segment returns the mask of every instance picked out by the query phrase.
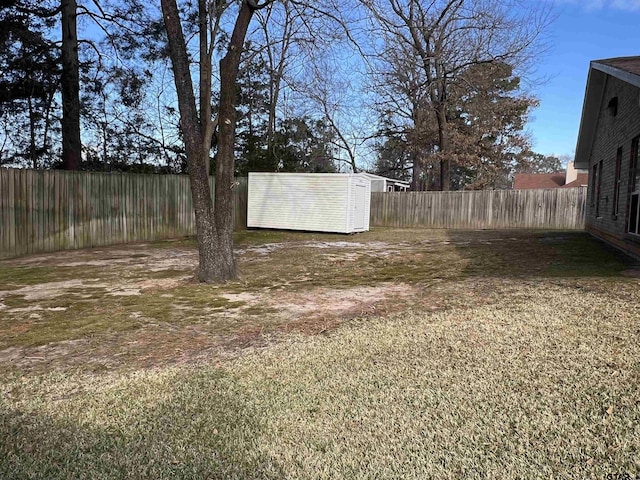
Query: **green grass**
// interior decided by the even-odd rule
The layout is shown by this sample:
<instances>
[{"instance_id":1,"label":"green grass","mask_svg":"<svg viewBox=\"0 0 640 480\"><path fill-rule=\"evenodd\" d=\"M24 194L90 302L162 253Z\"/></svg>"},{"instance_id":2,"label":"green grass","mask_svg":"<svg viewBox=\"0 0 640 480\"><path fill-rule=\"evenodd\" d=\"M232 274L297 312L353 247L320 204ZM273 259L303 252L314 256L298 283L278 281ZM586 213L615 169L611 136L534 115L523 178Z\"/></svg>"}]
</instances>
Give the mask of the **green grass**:
<instances>
[{"instance_id":1,"label":"green grass","mask_svg":"<svg viewBox=\"0 0 640 480\"><path fill-rule=\"evenodd\" d=\"M141 328L147 323L156 323L160 322L181 325L197 323L208 318L213 314L241 307L245 302L228 300L212 293L209 287L198 285L185 285L172 290L170 295L149 294L142 296L106 296L103 290L87 287L72 289L63 298L59 297L35 301L25 300L23 296L10 294L3 301L7 307L22 310L0 317L0 330L4 332L0 345L28 347L67 340L73 340L105 333L124 332ZM216 324L216 331L221 334L227 333L238 322L234 319L221 317ZM31 311L26 309L37 303L38 309Z\"/></svg>"},{"instance_id":2,"label":"green grass","mask_svg":"<svg viewBox=\"0 0 640 480\"><path fill-rule=\"evenodd\" d=\"M182 478L419 479L606 478L610 474L640 475L640 355L637 348L640 317L638 282L620 282L615 289L577 293L574 288L531 279L503 284L494 304L429 313L410 311L375 319L362 319L324 336L298 337L217 365L209 364L93 375L69 372L53 372L34 375L4 374L0 391L0 478L150 478Z\"/></svg>"},{"instance_id":3,"label":"green grass","mask_svg":"<svg viewBox=\"0 0 640 480\"><path fill-rule=\"evenodd\" d=\"M58 282L86 278L87 274L86 269L75 267L57 267L53 269L47 266L3 266L0 269L0 290L13 290L24 286L42 284L40 283Z\"/></svg>"}]
</instances>

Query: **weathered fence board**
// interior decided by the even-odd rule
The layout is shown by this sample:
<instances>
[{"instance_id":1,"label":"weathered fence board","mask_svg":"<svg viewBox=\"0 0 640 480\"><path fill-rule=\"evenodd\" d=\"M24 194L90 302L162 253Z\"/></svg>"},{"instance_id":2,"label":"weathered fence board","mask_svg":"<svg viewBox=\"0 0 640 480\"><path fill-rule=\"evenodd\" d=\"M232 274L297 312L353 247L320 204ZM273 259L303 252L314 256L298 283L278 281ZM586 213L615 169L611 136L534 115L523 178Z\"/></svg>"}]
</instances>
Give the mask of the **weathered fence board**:
<instances>
[{"instance_id":1,"label":"weathered fence board","mask_svg":"<svg viewBox=\"0 0 640 480\"><path fill-rule=\"evenodd\" d=\"M57 251L72 248L94 247L125 243L155 240L195 234L195 224L188 176L181 175L153 175L88 172L42 171L0 168L0 258L8 258L24 254ZM237 178L234 187L234 225L238 230L246 227L247 178ZM213 191L214 179L210 183Z\"/></svg>"},{"instance_id":2,"label":"weathered fence board","mask_svg":"<svg viewBox=\"0 0 640 480\"><path fill-rule=\"evenodd\" d=\"M0 168L0 259L24 254L154 240L195 234L195 223L188 177L179 175L156 175L4 169ZM371 226L379 226L463 229L500 228L583 229L586 206L586 187L566 189L441 192L373 193L371 203ZM233 186L235 207L233 214L236 229L246 229L247 209L247 178L238 178ZM210 182L213 196L214 178Z\"/></svg>"},{"instance_id":3,"label":"weathered fence board","mask_svg":"<svg viewBox=\"0 0 640 480\"><path fill-rule=\"evenodd\" d=\"M586 187L537 190L506 190L486 191L373 193L371 201L371 226L440 228L457 229L499 229L518 228L571 230L584 228L586 197Z\"/></svg>"}]
</instances>

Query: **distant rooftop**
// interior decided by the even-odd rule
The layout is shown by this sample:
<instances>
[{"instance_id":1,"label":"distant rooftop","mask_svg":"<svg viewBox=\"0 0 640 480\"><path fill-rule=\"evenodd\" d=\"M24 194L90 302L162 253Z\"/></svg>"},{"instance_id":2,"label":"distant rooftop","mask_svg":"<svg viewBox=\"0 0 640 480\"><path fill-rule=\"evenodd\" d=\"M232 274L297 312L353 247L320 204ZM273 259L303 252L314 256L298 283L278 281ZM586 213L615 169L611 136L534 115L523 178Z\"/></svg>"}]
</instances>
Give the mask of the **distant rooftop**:
<instances>
[{"instance_id":1,"label":"distant rooftop","mask_svg":"<svg viewBox=\"0 0 640 480\"><path fill-rule=\"evenodd\" d=\"M573 181L562 186L562 188L568 188L584 186L588 186L588 182L589 174L587 173L579 173L577 179Z\"/></svg>"},{"instance_id":2,"label":"distant rooftop","mask_svg":"<svg viewBox=\"0 0 640 480\"><path fill-rule=\"evenodd\" d=\"M399 180L392 178L379 175L366 172L362 172L359 174L368 177L366 178L375 179L382 179L386 180L390 182L394 182L400 184L404 184L409 185L408 181Z\"/></svg>"},{"instance_id":3,"label":"distant rooftop","mask_svg":"<svg viewBox=\"0 0 640 480\"><path fill-rule=\"evenodd\" d=\"M532 174L514 174L514 189L533 189L556 188L563 186L565 181L565 172L558 172L556 173Z\"/></svg>"},{"instance_id":4,"label":"distant rooftop","mask_svg":"<svg viewBox=\"0 0 640 480\"><path fill-rule=\"evenodd\" d=\"M534 174L515 174L513 189L537 189L560 188L568 188L584 186L588 186L588 173L582 173L573 169L573 175L570 177L568 173L563 172ZM574 178L571 182L565 183L568 178Z\"/></svg>"}]
</instances>

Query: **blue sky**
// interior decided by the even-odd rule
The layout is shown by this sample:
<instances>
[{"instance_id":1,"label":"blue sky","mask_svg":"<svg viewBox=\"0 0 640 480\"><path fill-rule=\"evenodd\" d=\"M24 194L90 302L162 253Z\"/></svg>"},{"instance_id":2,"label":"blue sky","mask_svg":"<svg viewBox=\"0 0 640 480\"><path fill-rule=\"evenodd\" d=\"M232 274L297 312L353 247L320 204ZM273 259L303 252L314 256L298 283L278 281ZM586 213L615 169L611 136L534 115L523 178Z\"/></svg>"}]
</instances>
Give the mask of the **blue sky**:
<instances>
[{"instance_id":1,"label":"blue sky","mask_svg":"<svg viewBox=\"0 0 640 480\"><path fill-rule=\"evenodd\" d=\"M529 127L534 143L534 151L544 154L573 155L575 149L589 65L590 60L624 56L640 55L640 0L556 0L557 18L549 28L549 50L540 60L537 74L549 78L545 83L535 88L534 92L540 100L540 107L534 110Z\"/></svg>"}]
</instances>

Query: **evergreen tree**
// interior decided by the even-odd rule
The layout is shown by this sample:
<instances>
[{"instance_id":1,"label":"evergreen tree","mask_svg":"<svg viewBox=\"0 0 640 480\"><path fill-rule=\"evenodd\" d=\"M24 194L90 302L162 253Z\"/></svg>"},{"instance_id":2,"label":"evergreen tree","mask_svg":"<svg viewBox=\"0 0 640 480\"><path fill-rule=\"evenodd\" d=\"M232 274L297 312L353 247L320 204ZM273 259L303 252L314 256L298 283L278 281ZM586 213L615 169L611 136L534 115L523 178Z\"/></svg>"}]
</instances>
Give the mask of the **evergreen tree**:
<instances>
[{"instance_id":1,"label":"evergreen tree","mask_svg":"<svg viewBox=\"0 0 640 480\"><path fill-rule=\"evenodd\" d=\"M54 43L46 37L46 33L53 23L54 10L20 0L4 0L0 5L0 118L4 127L2 133L5 141L1 142L4 148L0 152L0 163L24 164L36 169L51 163L54 152L52 137L56 130L52 117L57 108L55 94L58 90L60 66Z\"/></svg>"}]
</instances>

